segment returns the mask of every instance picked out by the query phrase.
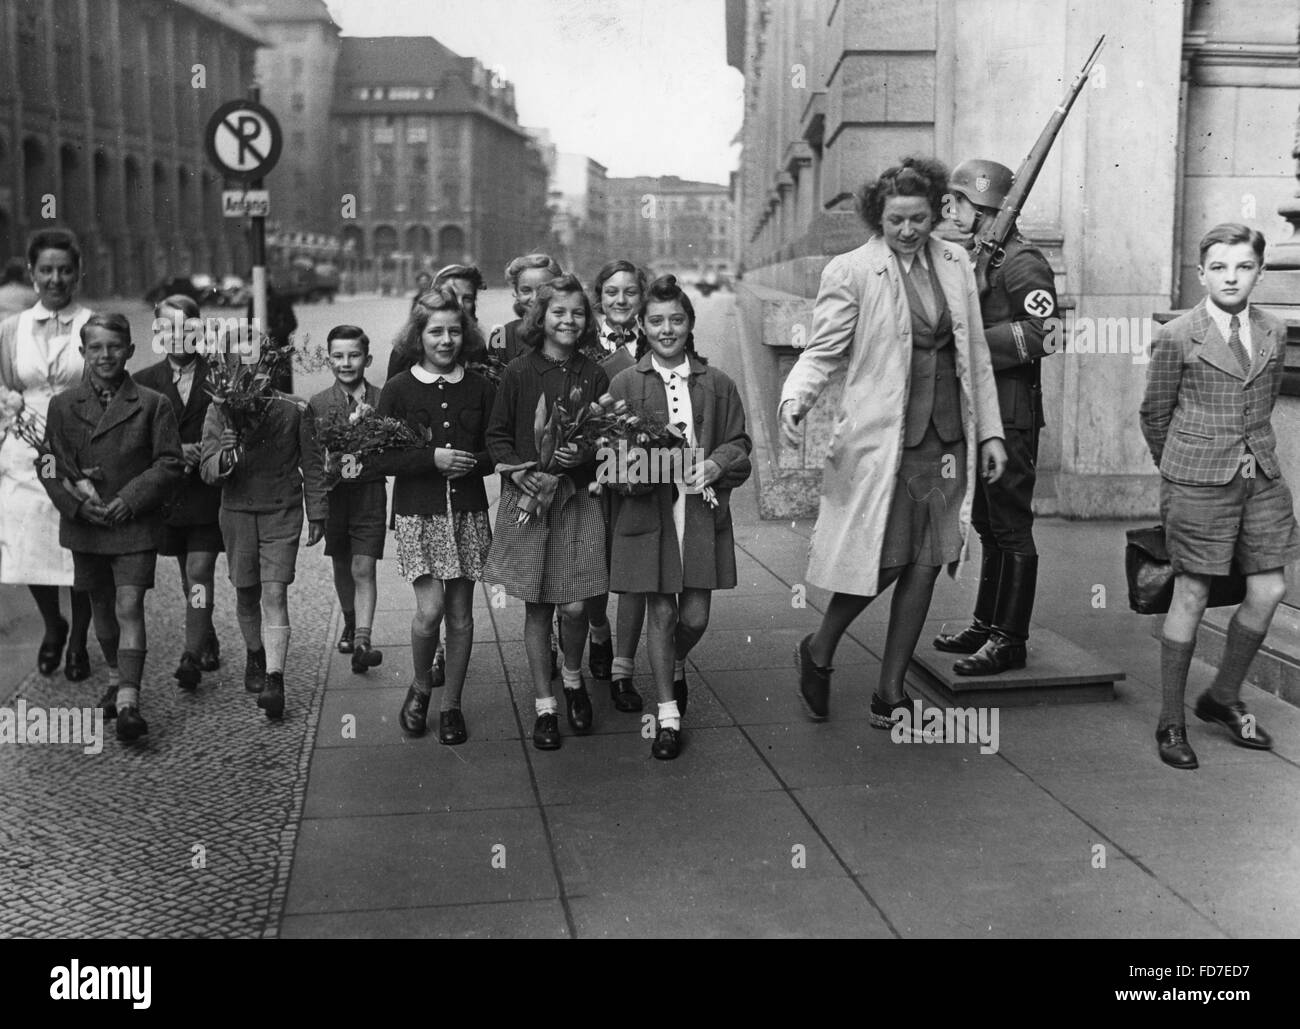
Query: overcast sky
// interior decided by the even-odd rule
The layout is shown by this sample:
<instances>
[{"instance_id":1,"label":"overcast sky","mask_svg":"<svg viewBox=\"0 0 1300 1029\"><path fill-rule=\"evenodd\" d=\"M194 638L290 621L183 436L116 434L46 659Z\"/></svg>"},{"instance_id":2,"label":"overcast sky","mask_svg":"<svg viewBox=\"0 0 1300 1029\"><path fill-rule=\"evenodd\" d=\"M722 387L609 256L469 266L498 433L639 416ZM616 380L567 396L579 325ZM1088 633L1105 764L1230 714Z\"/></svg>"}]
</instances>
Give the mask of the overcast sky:
<instances>
[{"instance_id":1,"label":"overcast sky","mask_svg":"<svg viewBox=\"0 0 1300 1029\"><path fill-rule=\"evenodd\" d=\"M725 184L736 163L738 149L732 145L743 118L743 76L726 63L724 0L382 0L325 0L333 17L347 36L430 35L461 55L476 57L515 84L518 114L523 125L549 128L559 149L587 154L606 166L612 176L671 174Z\"/></svg>"}]
</instances>

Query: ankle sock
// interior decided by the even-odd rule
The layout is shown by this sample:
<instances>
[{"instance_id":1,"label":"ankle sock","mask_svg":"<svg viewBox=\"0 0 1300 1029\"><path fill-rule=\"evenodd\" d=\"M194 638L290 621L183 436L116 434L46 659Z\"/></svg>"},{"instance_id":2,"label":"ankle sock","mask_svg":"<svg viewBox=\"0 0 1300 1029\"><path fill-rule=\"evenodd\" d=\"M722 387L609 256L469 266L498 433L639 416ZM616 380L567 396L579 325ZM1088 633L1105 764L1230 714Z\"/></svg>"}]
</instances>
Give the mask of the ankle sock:
<instances>
[{"instance_id":1,"label":"ankle sock","mask_svg":"<svg viewBox=\"0 0 1300 1029\"><path fill-rule=\"evenodd\" d=\"M611 670L611 679L633 678L634 674L634 658L625 658L616 656L612 661Z\"/></svg>"},{"instance_id":2,"label":"ankle sock","mask_svg":"<svg viewBox=\"0 0 1300 1029\"><path fill-rule=\"evenodd\" d=\"M658 703L658 719L660 728L667 728L680 730L681 724L681 718L677 702L673 700L666 703Z\"/></svg>"},{"instance_id":3,"label":"ankle sock","mask_svg":"<svg viewBox=\"0 0 1300 1029\"><path fill-rule=\"evenodd\" d=\"M604 623L598 626L594 624L589 624L589 637L592 643L604 644L609 642L611 638L611 627L608 618Z\"/></svg>"},{"instance_id":4,"label":"ankle sock","mask_svg":"<svg viewBox=\"0 0 1300 1029\"><path fill-rule=\"evenodd\" d=\"M358 625L355 630L354 635L354 642L356 646L366 645L368 648L371 644L371 628L368 626L362 626Z\"/></svg>"},{"instance_id":5,"label":"ankle sock","mask_svg":"<svg viewBox=\"0 0 1300 1029\"><path fill-rule=\"evenodd\" d=\"M686 666L685 658L681 660L674 660L673 671L673 680L678 681L685 678Z\"/></svg>"},{"instance_id":6,"label":"ankle sock","mask_svg":"<svg viewBox=\"0 0 1300 1029\"><path fill-rule=\"evenodd\" d=\"M1241 686L1248 672L1252 661L1266 635L1247 628L1240 623L1235 614L1229 624L1220 664L1209 692L1213 700L1225 705L1236 702L1240 698Z\"/></svg>"},{"instance_id":7,"label":"ankle sock","mask_svg":"<svg viewBox=\"0 0 1300 1029\"><path fill-rule=\"evenodd\" d=\"M283 674L290 637L290 628L287 624L282 626L265 626L263 630L264 647L266 654L266 669L268 674L277 673Z\"/></svg>"},{"instance_id":8,"label":"ankle sock","mask_svg":"<svg viewBox=\"0 0 1300 1029\"><path fill-rule=\"evenodd\" d=\"M561 673L565 690L576 690L582 687L582 678L580 669L576 670L571 670L566 667L561 667Z\"/></svg>"},{"instance_id":9,"label":"ankle sock","mask_svg":"<svg viewBox=\"0 0 1300 1029\"><path fill-rule=\"evenodd\" d=\"M139 708L139 690L138 686L119 685L115 704L119 712L128 707L132 707Z\"/></svg>"},{"instance_id":10,"label":"ankle sock","mask_svg":"<svg viewBox=\"0 0 1300 1029\"><path fill-rule=\"evenodd\" d=\"M420 632L413 626L411 632L413 673L416 684L432 689L431 671L438 645L438 634L426 635Z\"/></svg>"},{"instance_id":11,"label":"ankle sock","mask_svg":"<svg viewBox=\"0 0 1300 1029\"><path fill-rule=\"evenodd\" d=\"M557 698L553 697L539 697L535 699L535 707L536 713L539 717L546 714L558 714L558 703Z\"/></svg>"},{"instance_id":12,"label":"ankle sock","mask_svg":"<svg viewBox=\"0 0 1300 1029\"><path fill-rule=\"evenodd\" d=\"M119 669L115 666L108 666L107 673L107 682L110 687L120 688L121 680Z\"/></svg>"},{"instance_id":13,"label":"ankle sock","mask_svg":"<svg viewBox=\"0 0 1300 1029\"><path fill-rule=\"evenodd\" d=\"M1162 704L1157 727L1185 725L1184 702L1188 673L1195 649L1195 641L1180 642L1161 637L1161 670Z\"/></svg>"}]
</instances>

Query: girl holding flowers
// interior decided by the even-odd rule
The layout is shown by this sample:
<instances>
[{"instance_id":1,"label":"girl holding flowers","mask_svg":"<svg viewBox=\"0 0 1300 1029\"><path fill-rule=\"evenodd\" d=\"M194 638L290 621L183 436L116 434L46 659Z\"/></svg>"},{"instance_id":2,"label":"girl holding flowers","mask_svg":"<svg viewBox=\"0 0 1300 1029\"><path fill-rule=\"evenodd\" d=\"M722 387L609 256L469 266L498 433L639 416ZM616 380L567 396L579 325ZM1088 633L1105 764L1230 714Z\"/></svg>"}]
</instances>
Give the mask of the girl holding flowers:
<instances>
[{"instance_id":1,"label":"girl holding flowers","mask_svg":"<svg viewBox=\"0 0 1300 1029\"><path fill-rule=\"evenodd\" d=\"M611 513L610 590L617 593L646 593L649 624L648 653L658 695L658 728L651 755L666 761L678 756L688 695L684 660L708 627L712 590L734 588L737 580L729 499L731 491L749 478L751 445L739 391L731 379L696 353L693 335L695 316L692 303L671 274L651 283L642 305L642 322L646 336L636 365L615 375L609 393L644 419L678 425L684 432L690 460L680 483L659 483L651 492L614 496Z\"/></svg>"},{"instance_id":2,"label":"girl holding flowers","mask_svg":"<svg viewBox=\"0 0 1300 1029\"><path fill-rule=\"evenodd\" d=\"M410 316L424 347L421 362L386 382L379 399L377 415L410 423L428 438L424 448L391 449L367 462L371 472L395 475L393 497L400 573L414 586L416 605L411 632L414 677L398 718L408 735L423 735L433 687L432 670L441 622L446 621L445 677L439 721L439 742L455 746L468 738L460 701L473 642L473 589L483 573L492 538L483 478L492 468L484 436L493 407L494 391L489 381L464 368L460 356L473 325L453 290L444 287L424 295Z\"/></svg>"},{"instance_id":3,"label":"girl holding flowers","mask_svg":"<svg viewBox=\"0 0 1300 1029\"><path fill-rule=\"evenodd\" d=\"M487 447L503 476L497 524L485 577L526 603L525 646L536 695L535 747L548 751L560 747L557 699L552 695L548 639L550 619L558 606L562 617L563 680L567 718L574 733L585 734L592 730L592 707L580 669L588 629L584 601L606 592L605 530L601 504L587 489L595 477L595 448L581 439L562 440L560 404L569 426L608 389L608 376L583 350L597 345L591 304L577 278L569 274L541 286L520 331L530 350L506 366L487 431Z\"/></svg>"}]
</instances>

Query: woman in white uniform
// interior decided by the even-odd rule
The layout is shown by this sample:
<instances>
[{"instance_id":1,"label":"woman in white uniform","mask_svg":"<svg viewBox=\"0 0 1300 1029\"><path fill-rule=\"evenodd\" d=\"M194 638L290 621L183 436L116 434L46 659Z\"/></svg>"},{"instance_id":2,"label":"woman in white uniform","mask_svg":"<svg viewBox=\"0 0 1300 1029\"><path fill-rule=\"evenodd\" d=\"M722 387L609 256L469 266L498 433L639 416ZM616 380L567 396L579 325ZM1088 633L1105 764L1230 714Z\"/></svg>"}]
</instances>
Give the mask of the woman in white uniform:
<instances>
[{"instance_id":1,"label":"woman in white uniform","mask_svg":"<svg viewBox=\"0 0 1300 1029\"><path fill-rule=\"evenodd\" d=\"M38 655L38 670L48 676L57 670L67 644L66 678L75 682L90 676L86 642L92 614L88 594L72 590L70 626L60 612L59 587L73 585L72 554L59 545L59 515L38 479L35 450L11 434L0 444L0 583L28 585L44 620L44 636ZM47 229L34 232L27 249L28 269L38 298L35 306L0 320L0 385L23 394L24 404L44 418L53 395L82 381L84 364L80 351L80 329L92 312L75 301L81 278L81 254L75 235L63 229Z\"/></svg>"}]
</instances>

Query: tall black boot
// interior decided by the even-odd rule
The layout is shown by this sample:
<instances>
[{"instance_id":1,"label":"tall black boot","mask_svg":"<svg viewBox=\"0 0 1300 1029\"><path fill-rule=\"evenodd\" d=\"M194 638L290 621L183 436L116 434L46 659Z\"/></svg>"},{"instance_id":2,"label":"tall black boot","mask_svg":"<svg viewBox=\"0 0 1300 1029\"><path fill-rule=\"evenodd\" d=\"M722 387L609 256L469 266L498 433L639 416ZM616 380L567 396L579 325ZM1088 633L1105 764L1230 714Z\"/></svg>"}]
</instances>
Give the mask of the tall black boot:
<instances>
[{"instance_id":1,"label":"tall black boot","mask_svg":"<svg viewBox=\"0 0 1300 1029\"><path fill-rule=\"evenodd\" d=\"M1003 554L992 541L982 542L981 572L972 625L954 634L940 634L933 641L934 648L944 652L966 654L974 654L988 641L996 611L999 585L1003 567Z\"/></svg>"},{"instance_id":2,"label":"tall black boot","mask_svg":"<svg viewBox=\"0 0 1300 1029\"><path fill-rule=\"evenodd\" d=\"M1026 666L1026 645L1035 597L1038 561L1038 555L1006 553L1004 560L992 633L986 643L974 654L955 663L954 672L959 675L991 675Z\"/></svg>"}]
</instances>

